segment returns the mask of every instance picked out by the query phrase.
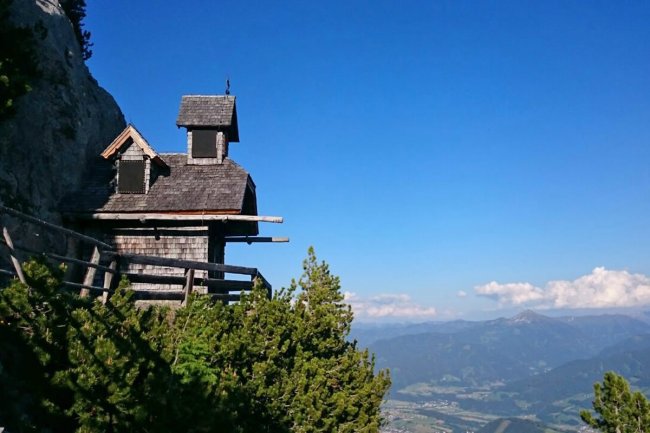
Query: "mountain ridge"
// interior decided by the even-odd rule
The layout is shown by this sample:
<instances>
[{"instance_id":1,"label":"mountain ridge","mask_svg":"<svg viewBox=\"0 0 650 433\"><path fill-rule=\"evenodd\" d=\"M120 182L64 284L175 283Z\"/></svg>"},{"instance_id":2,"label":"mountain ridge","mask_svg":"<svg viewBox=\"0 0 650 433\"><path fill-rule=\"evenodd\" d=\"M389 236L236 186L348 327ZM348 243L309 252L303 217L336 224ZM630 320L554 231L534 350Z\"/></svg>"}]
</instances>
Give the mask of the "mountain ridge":
<instances>
[{"instance_id":1,"label":"mountain ridge","mask_svg":"<svg viewBox=\"0 0 650 433\"><path fill-rule=\"evenodd\" d=\"M479 386L491 383L517 380L543 373L575 360L591 358L610 345L637 334L650 331L650 325L632 318L608 315L588 317L584 319L570 320L549 317L535 312L525 311L509 318L502 318L474 323L451 332L422 332L373 341L368 347L376 354L377 367L391 369L394 393L407 386L419 383L439 385L453 383L457 386ZM441 330L441 324L434 327Z\"/></svg>"}]
</instances>

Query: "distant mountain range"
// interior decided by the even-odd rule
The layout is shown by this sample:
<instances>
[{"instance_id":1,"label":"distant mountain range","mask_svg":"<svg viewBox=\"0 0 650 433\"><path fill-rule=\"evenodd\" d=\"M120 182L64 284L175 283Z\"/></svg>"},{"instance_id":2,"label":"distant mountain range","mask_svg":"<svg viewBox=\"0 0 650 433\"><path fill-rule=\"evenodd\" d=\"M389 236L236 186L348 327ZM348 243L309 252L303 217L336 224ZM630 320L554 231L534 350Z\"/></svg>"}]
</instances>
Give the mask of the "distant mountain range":
<instances>
[{"instance_id":1,"label":"distant mountain range","mask_svg":"<svg viewBox=\"0 0 650 433\"><path fill-rule=\"evenodd\" d=\"M605 371L612 370L624 375L634 386L643 390L650 389L650 324L621 314L551 318L532 311L525 311L513 317L479 322L460 321L388 326L381 330L385 338L379 338L379 328L366 328L353 334L361 346L367 345L376 355L377 368L390 368L393 385L390 396L397 399L448 399L467 409L502 416L537 416L540 420L561 425L577 422L579 410L590 406L594 381L601 381Z\"/></svg>"},{"instance_id":2,"label":"distant mountain range","mask_svg":"<svg viewBox=\"0 0 650 433\"><path fill-rule=\"evenodd\" d=\"M354 324L349 338L356 340L363 346L368 346L376 341L393 338L406 335L412 335L432 332L445 334L452 333L477 326L481 326L482 322L469 321L463 320L456 320L447 322L427 322L412 324L370 324L366 323L360 324Z\"/></svg>"},{"instance_id":3,"label":"distant mountain range","mask_svg":"<svg viewBox=\"0 0 650 433\"><path fill-rule=\"evenodd\" d=\"M544 373L565 363L579 359L591 358L607 347L629 337L650 331L648 324L629 317L611 315L552 319L529 310L508 319L499 319L481 322L453 322L433 325L433 331L373 341L368 348L377 355L377 367L391 369L394 391L415 383L432 383L440 385L477 386L497 382L509 382Z\"/></svg>"}]
</instances>

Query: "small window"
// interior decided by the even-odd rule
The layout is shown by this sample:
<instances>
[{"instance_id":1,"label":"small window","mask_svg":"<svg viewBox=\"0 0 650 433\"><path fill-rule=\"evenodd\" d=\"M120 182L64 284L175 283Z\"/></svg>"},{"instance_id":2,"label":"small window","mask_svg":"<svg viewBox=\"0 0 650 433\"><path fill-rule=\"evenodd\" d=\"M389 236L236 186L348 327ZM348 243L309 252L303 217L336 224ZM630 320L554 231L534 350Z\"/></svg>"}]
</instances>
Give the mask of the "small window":
<instances>
[{"instance_id":1,"label":"small window","mask_svg":"<svg viewBox=\"0 0 650 433\"><path fill-rule=\"evenodd\" d=\"M119 164L119 169L118 192L121 193L145 193L145 160L121 160Z\"/></svg>"},{"instance_id":2,"label":"small window","mask_svg":"<svg viewBox=\"0 0 650 433\"><path fill-rule=\"evenodd\" d=\"M192 158L217 158L217 139L216 141L217 131L213 130L194 130L192 133Z\"/></svg>"}]
</instances>

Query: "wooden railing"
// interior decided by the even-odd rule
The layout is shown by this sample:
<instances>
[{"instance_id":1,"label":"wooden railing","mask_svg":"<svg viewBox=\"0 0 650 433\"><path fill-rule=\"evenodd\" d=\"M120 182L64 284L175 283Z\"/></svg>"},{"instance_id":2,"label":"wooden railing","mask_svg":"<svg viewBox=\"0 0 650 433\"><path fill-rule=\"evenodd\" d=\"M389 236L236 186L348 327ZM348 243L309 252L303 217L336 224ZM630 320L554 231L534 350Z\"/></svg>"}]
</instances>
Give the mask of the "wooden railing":
<instances>
[{"instance_id":1,"label":"wooden railing","mask_svg":"<svg viewBox=\"0 0 650 433\"><path fill-rule=\"evenodd\" d=\"M179 290L135 290L135 299L140 300L169 300L186 302L189 295L199 286L207 289L207 296L224 301L238 301L240 296L237 292L251 290L256 281L260 281L265 287L270 298L273 288L257 269L216 263L211 263L117 252L113 246L97 239L40 219L7 207L0 205L0 220L2 224L3 244L6 249L14 270L0 269L0 274L16 277L22 282L28 284L22 269L21 258L37 255L43 256L51 261L69 263L80 266L85 270L83 280L79 282L65 280L61 283L66 287L80 290L80 296L102 296L104 303L116 287L122 274L132 283L141 283L179 286ZM2 221L5 214L44 230L48 230L90 245L92 252L87 261L82 258L31 249L19 244L14 243L6 223ZM183 269L183 275L165 275L137 273L128 271L130 264ZM224 279L194 276L196 271L204 271L243 275L250 277L249 281ZM97 271L103 272L103 286L95 286Z\"/></svg>"}]
</instances>

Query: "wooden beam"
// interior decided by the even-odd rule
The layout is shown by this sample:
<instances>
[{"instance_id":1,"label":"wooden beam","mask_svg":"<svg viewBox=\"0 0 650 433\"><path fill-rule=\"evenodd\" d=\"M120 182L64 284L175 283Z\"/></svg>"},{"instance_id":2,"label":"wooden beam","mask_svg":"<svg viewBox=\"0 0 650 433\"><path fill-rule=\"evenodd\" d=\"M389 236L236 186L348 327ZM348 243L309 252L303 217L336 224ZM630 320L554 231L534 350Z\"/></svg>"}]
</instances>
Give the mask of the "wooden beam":
<instances>
[{"instance_id":1,"label":"wooden beam","mask_svg":"<svg viewBox=\"0 0 650 433\"><path fill-rule=\"evenodd\" d=\"M74 289L80 289L80 291L86 291L90 295L96 295L98 296L102 294L104 290L102 287L95 286L76 283L68 281L62 281L61 284L66 287Z\"/></svg>"},{"instance_id":2,"label":"wooden beam","mask_svg":"<svg viewBox=\"0 0 650 433\"><path fill-rule=\"evenodd\" d=\"M12 277L16 276L16 273L13 271L2 269L0 269L0 274L5 275L11 276Z\"/></svg>"},{"instance_id":3,"label":"wooden beam","mask_svg":"<svg viewBox=\"0 0 650 433\"><path fill-rule=\"evenodd\" d=\"M156 213L95 213L93 214L66 214L70 217L77 217L82 219L101 220L126 221L132 221L136 220L141 222L154 221L184 221L207 222L217 221L256 222L283 223L283 217L271 216L237 215L225 215L221 214L215 215L189 215Z\"/></svg>"},{"instance_id":4,"label":"wooden beam","mask_svg":"<svg viewBox=\"0 0 650 433\"><path fill-rule=\"evenodd\" d=\"M193 290L194 280L194 273L195 273L194 269L189 268L191 269L186 269L186 275L184 289L184 296L183 305L186 305L188 301L189 297Z\"/></svg>"},{"instance_id":5,"label":"wooden beam","mask_svg":"<svg viewBox=\"0 0 650 433\"><path fill-rule=\"evenodd\" d=\"M89 266L85 275L83 283L84 286L92 286L96 272L97 268L93 266ZM101 255L99 250L97 246L93 247L93 251L90 262L94 265L98 265L100 260ZM80 292L80 297L87 297L89 294L88 290L82 288Z\"/></svg>"},{"instance_id":6,"label":"wooden beam","mask_svg":"<svg viewBox=\"0 0 650 433\"><path fill-rule=\"evenodd\" d=\"M184 297L184 291L173 291L151 290L138 290L134 292L134 300L152 300L183 301ZM236 301L240 301L240 295L236 294L223 294L220 293L216 294L212 294L204 295L210 297L214 300L219 300L227 302Z\"/></svg>"},{"instance_id":7,"label":"wooden beam","mask_svg":"<svg viewBox=\"0 0 650 433\"><path fill-rule=\"evenodd\" d=\"M244 236L230 236L223 239L228 243L233 242L244 242L249 244L254 243L284 243L289 242L289 237L266 237Z\"/></svg>"},{"instance_id":8,"label":"wooden beam","mask_svg":"<svg viewBox=\"0 0 650 433\"><path fill-rule=\"evenodd\" d=\"M63 256L52 253L36 251L17 244L18 245L14 245L15 249L21 251L26 252L30 254L42 255L52 259L59 260L65 262L73 263L82 265L85 267L92 267L98 270L105 272L109 272L113 273L116 272L108 267L97 264L91 262L73 258L71 257Z\"/></svg>"},{"instance_id":9,"label":"wooden beam","mask_svg":"<svg viewBox=\"0 0 650 433\"><path fill-rule=\"evenodd\" d=\"M24 220L65 234L68 236L76 238L108 250L113 250L114 248L110 245L89 236L83 235L74 231L62 227L12 209L2 205L0 205L0 213L4 213Z\"/></svg>"},{"instance_id":10,"label":"wooden beam","mask_svg":"<svg viewBox=\"0 0 650 433\"><path fill-rule=\"evenodd\" d=\"M126 262L136 264L185 268L192 268L196 270L201 270L214 271L246 275L256 275L260 272L255 268L251 268L214 263L209 263L152 256L144 256L135 254L125 253L105 252L104 255L113 257L118 256L122 258Z\"/></svg>"},{"instance_id":11,"label":"wooden beam","mask_svg":"<svg viewBox=\"0 0 650 433\"><path fill-rule=\"evenodd\" d=\"M206 278L194 278L194 286L204 286L210 289L216 289L224 291L242 291L251 290L253 285L253 281L229 280ZM172 285L185 286L187 282L187 276L181 276L158 275L150 274L127 273L123 273L128 279L132 283L161 284L167 284ZM178 290L181 294L185 292Z\"/></svg>"},{"instance_id":12,"label":"wooden beam","mask_svg":"<svg viewBox=\"0 0 650 433\"><path fill-rule=\"evenodd\" d=\"M181 290L132 290L134 293L134 300L158 300L183 301L184 297L184 292ZM92 295L100 295L104 292L104 288L93 286L85 286L81 284L66 281L62 281L62 285L74 289L86 289ZM216 293L204 295L210 297L214 300L229 301L240 301L240 294L234 294Z\"/></svg>"},{"instance_id":13,"label":"wooden beam","mask_svg":"<svg viewBox=\"0 0 650 433\"><path fill-rule=\"evenodd\" d=\"M15 270L15 272L19 279L23 284L27 284L21 265L16 256L15 251L12 240L6 227L3 226L3 236L7 247L9 251L10 259Z\"/></svg>"}]
</instances>

